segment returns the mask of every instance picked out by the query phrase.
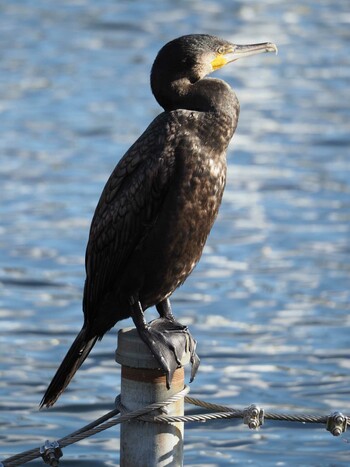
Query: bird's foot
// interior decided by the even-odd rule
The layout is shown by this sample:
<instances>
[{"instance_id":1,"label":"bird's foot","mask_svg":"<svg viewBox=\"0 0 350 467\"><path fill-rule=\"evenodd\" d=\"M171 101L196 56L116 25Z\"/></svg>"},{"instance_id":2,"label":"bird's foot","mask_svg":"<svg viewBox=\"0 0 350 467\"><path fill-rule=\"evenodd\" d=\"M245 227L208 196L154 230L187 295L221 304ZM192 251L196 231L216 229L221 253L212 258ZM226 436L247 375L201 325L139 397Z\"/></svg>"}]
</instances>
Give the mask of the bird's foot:
<instances>
[{"instance_id":1,"label":"bird's foot","mask_svg":"<svg viewBox=\"0 0 350 467\"><path fill-rule=\"evenodd\" d=\"M190 352L191 372L191 377L190 381L192 382L196 374L200 361L196 353L196 342L191 335L187 327L178 322L163 318L159 318L152 321L144 327L138 329L139 334L142 339L148 346L162 369L166 375L166 381L167 387L169 390L175 370L181 366L181 359L185 352Z\"/></svg>"}]
</instances>

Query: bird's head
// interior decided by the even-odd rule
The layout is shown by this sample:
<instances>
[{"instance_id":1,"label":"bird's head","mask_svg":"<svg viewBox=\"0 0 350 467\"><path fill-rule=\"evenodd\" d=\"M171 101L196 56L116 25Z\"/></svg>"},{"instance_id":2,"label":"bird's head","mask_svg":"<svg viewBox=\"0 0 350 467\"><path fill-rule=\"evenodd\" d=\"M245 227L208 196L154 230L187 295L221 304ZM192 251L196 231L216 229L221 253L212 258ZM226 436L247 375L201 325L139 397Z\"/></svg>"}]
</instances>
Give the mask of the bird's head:
<instances>
[{"instance_id":1,"label":"bird's head","mask_svg":"<svg viewBox=\"0 0 350 467\"><path fill-rule=\"evenodd\" d=\"M275 44L269 42L256 44L244 45L236 45L212 35L200 34L192 34L179 37L166 44L159 52L152 67L151 76L151 84L152 90L159 103L164 107L162 100L162 94L168 91L168 87L177 82L182 81L186 81L193 84L214 71L240 58L265 52L277 52L277 48Z\"/></svg>"}]
</instances>

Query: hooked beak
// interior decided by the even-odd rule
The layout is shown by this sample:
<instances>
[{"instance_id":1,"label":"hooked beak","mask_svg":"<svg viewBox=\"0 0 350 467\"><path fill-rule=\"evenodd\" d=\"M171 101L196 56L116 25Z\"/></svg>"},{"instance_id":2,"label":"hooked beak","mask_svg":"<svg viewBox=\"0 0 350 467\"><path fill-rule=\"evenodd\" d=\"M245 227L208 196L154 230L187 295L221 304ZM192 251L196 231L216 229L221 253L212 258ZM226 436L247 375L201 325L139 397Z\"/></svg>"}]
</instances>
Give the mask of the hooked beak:
<instances>
[{"instance_id":1,"label":"hooked beak","mask_svg":"<svg viewBox=\"0 0 350 467\"><path fill-rule=\"evenodd\" d=\"M273 43L267 42L265 43L254 44L246 45L232 45L232 48L226 52L217 56L211 63L213 70L220 68L225 65L238 59L261 53L272 52L278 53L277 46Z\"/></svg>"},{"instance_id":2,"label":"hooked beak","mask_svg":"<svg viewBox=\"0 0 350 467\"><path fill-rule=\"evenodd\" d=\"M277 54L278 52L277 46L273 43L267 42L268 43L263 43L247 45L234 45L232 51L225 54L224 55L228 63L241 58L261 53L274 52Z\"/></svg>"}]
</instances>

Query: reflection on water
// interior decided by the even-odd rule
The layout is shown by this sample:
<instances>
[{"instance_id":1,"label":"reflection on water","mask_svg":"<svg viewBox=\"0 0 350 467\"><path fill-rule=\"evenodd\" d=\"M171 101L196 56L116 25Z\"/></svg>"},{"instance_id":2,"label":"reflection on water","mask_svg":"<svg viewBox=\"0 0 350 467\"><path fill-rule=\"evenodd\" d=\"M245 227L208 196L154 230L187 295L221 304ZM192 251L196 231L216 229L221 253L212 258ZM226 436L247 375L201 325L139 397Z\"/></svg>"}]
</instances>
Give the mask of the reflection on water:
<instances>
[{"instance_id":1,"label":"reflection on water","mask_svg":"<svg viewBox=\"0 0 350 467\"><path fill-rule=\"evenodd\" d=\"M149 91L148 76L155 53L166 40L190 32L210 32L240 43L270 40L278 44L280 55L255 57L222 70L219 75L235 87L241 103L241 120L228 154L229 176L222 209L201 261L191 278L174 296L174 310L181 321L189 323L198 341L202 365L191 392L194 396L242 408L254 402L271 410L328 413L338 409L350 414L349 390L350 378L350 250L349 243L350 197L349 134L350 108L349 9L347 0L290 3L282 0L263 2L159 2L65 1L50 5L40 0L36 2L9 2L2 6L1 29L0 110L1 114L0 163L1 204L0 209L0 317L1 323L0 444L2 457L42 444L45 439L57 439L109 410L118 391L119 369L113 361L115 331L98 344L65 395L51 411L37 412L37 407L46 386L81 325L81 299L84 276L84 251L92 213L102 188L116 161L160 110ZM321 428L268 422L260 432L248 432L240 423L229 421L187 426L184 464L191 466L225 466L230 464L273 465L349 465L349 437L333 438ZM119 455L117 428L64 450L68 465L115 466Z\"/></svg>"}]
</instances>

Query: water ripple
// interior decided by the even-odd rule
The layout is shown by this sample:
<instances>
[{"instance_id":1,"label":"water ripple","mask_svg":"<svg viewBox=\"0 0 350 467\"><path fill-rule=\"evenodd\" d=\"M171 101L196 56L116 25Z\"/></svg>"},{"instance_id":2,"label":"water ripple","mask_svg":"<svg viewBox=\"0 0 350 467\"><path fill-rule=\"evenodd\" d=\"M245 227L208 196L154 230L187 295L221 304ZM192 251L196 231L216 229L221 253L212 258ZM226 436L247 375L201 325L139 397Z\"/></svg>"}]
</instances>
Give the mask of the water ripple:
<instances>
[{"instance_id":1,"label":"water ripple","mask_svg":"<svg viewBox=\"0 0 350 467\"><path fill-rule=\"evenodd\" d=\"M228 183L220 214L200 263L189 280L174 294L173 307L178 318L189 325L197 341L202 363L192 390L193 396L241 408L255 401L270 410L329 413L337 409L349 413L350 309L350 168L348 159L350 108L349 9L347 0L298 2L279 0L240 2L161 2L63 1L52 5L42 0L4 3L1 13L0 111L2 118L0 145L1 220L0 231L0 375L0 456L13 454L67 434L112 408L121 371L114 362L115 330L102 339L54 410L38 412L38 403L49 380L82 323L81 300L84 277L84 253L90 220L102 187L116 162L159 110L149 90L149 68L160 45L178 35L193 32L213 33L241 43L273 41L279 45L279 56L259 56L223 69L220 75L235 88L242 105L239 126L228 152ZM322 429L268 422L258 433L247 432L238 421L187 426L185 444L185 463L189 466L226 466L231 464L320 466L349 464L349 437L334 439ZM66 450L65 458L69 465L116 466L119 451L118 432L105 433Z\"/></svg>"}]
</instances>

